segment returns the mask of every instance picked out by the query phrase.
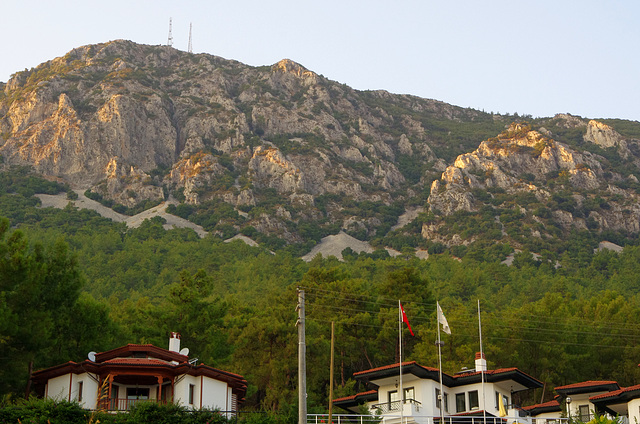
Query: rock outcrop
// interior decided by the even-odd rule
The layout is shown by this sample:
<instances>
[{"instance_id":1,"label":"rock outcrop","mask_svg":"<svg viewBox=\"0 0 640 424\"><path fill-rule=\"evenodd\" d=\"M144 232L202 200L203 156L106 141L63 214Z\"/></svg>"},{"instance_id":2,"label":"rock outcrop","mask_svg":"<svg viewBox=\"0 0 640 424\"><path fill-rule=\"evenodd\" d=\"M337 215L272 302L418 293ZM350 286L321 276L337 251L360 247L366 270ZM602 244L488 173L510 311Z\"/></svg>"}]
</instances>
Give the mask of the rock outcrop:
<instances>
[{"instance_id":1,"label":"rock outcrop","mask_svg":"<svg viewBox=\"0 0 640 424\"><path fill-rule=\"evenodd\" d=\"M340 230L365 238L380 237L391 229L401 234L410 223L394 228L398 218L407 208L428 206L436 221L421 229L424 237L443 243L464 243L472 236L448 233L442 221L456 212L485 213L488 206L505 209L502 193L538 202L533 232L544 238L553 216L562 228L612 229L637 232L636 170L640 165L640 141L620 133L607 124L564 114L538 122L535 130L517 122L495 138L514 118L457 107L438 101L380 91L359 91L329 80L286 58L271 66L253 67L207 54L190 54L165 46L147 46L121 40L79 48L28 71L16 73L6 84L0 84L0 153L4 167L25 165L42 175L63 180L76 189L86 189L109 202L133 208L162 201L172 194L183 203L180 214L210 214L199 219L210 233L231 235L243 228L296 243ZM604 157L601 152L616 154L629 165L624 168ZM521 204L523 217L531 214L530 206ZM576 132L591 149L578 146ZM563 192L563 201L553 199L559 189ZM548 214L542 205L550 203Z\"/></svg>"}]
</instances>

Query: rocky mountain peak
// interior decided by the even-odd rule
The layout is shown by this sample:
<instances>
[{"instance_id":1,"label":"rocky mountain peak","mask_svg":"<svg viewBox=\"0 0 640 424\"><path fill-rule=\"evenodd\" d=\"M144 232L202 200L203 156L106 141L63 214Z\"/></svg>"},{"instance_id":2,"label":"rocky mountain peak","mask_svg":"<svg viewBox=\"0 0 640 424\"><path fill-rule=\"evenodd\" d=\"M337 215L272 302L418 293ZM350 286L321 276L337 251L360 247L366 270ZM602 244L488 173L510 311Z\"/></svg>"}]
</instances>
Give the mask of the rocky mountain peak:
<instances>
[{"instance_id":1,"label":"rocky mountain peak","mask_svg":"<svg viewBox=\"0 0 640 424\"><path fill-rule=\"evenodd\" d=\"M183 204L177 210L212 233L234 234L244 228L292 243L319 239L340 229L359 239L384 239L406 207L428 207L435 217L422 236L451 244L468 242L467 234L444 234L442 223L457 213L501 212L518 204L518 214L532 215L530 203L549 204L560 189L573 207L555 205L537 224L551 228L550 216L564 228L632 229L631 221L637 218L634 205L623 204L619 197L635 199L636 168L640 167L640 141L614 130L615 126L566 114L525 123L518 117L489 114L432 100L381 91L358 91L325 78L286 58L269 67L253 67L211 55L186 53L167 46L146 46L119 39L112 42L80 47L33 69L15 74L0 97L0 152L4 166L27 165L43 176L59 178L123 208L137 208L173 197ZM577 213L599 197L606 206ZM393 235L409 230L395 227ZM541 235L552 231L536 228Z\"/></svg>"},{"instance_id":2,"label":"rocky mountain peak","mask_svg":"<svg viewBox=\"0 0 640 424\"><path fill-rule=\"evenodd\" d=\"M303 66L289 59L283 59L278 62L271 67L274 72L280 72L292 74L297 76L301 78L308 77L312 77L317 75Z\"/></svg>"}]
</instances>

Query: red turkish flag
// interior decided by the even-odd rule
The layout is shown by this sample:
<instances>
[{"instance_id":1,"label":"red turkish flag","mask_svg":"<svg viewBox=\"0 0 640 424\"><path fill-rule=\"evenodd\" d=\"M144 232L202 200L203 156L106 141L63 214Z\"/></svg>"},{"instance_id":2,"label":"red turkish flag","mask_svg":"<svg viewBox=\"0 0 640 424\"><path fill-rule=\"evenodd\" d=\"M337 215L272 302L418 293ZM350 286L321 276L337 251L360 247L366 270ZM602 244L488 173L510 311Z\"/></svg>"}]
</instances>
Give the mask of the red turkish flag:
<instances>
[{"instance_id":1,"label":"red turkish flag","mask_svg":"<svg viewBox=\"0 0 640 424\"><path fill-rule=\"evenodd\" d=\"M414 334L410 325L404 309L400 303L400 305L402 316L402 321L407 324L409 330L411 335L414 336Z\"/></svg>"}]
</instances>

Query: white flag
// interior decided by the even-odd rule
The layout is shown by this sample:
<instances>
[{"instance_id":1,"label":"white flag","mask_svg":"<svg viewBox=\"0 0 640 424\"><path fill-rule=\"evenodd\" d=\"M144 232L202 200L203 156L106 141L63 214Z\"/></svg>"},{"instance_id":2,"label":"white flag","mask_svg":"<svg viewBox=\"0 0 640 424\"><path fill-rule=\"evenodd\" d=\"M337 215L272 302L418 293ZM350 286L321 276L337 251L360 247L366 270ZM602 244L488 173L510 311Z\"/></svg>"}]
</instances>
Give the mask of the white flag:
<instances>
[{"instance_id":1,"label":"white flag","mask_svg":"<svg viewBox=\"0 0 640 424\"><path fill-rule=\"evenodd\" d=\"M448 323L446 318L443 313L439 303L437 303L437 312L438 324L442 324L443 328L442 328L445 333L450 334L451 334L451 331Z\"/></svg>"}]
</instances>

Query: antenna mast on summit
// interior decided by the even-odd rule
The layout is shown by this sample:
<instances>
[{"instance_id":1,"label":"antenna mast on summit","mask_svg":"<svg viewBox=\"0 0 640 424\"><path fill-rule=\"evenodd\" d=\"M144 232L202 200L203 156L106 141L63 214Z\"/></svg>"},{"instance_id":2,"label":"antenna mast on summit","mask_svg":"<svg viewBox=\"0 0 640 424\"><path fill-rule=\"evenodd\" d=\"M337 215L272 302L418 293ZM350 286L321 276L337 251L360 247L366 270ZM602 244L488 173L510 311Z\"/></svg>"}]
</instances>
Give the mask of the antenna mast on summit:
<instances>
[{"instance_id":1,"label":"antenna mast on summit","mask_svg":"<svg viewBox=\"0 0 640 424\"><path fill-rule=\"evenodd\" d=\"M169 27L168 41L167 45L170 47L172 47L173 42L172 31L172 18L170 18Z\"/></svg>"},{"instance_id":2,"label":"antenna mast on summit","mask_svg":"<svg viewBox=\"0 0 640 424\"><path fill-rule=\"evenodd\" d=\"M188 51L189 53L193 53L192 42L192 23L190 23L189 37L188 46Z\"/></svg>"}]
</instances>

